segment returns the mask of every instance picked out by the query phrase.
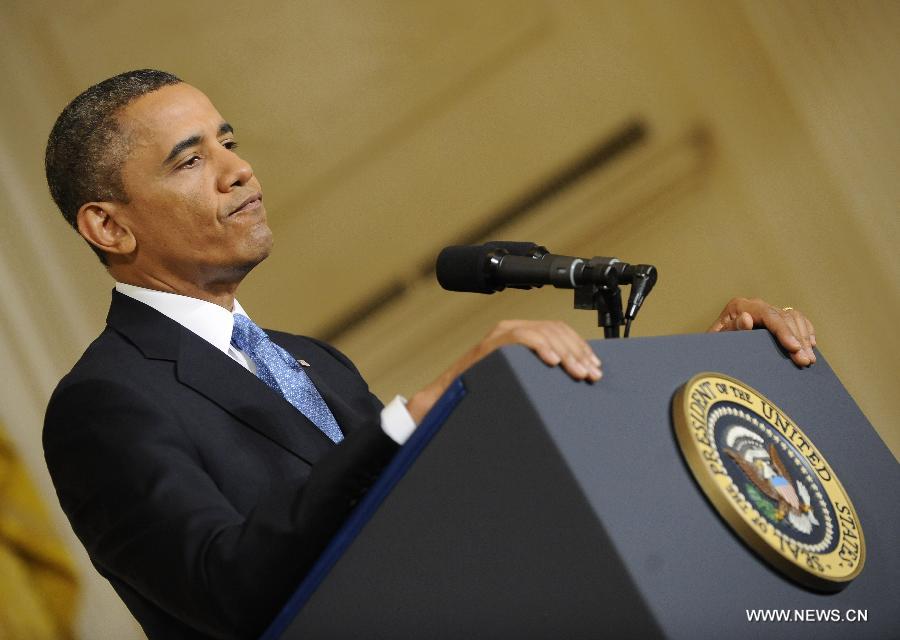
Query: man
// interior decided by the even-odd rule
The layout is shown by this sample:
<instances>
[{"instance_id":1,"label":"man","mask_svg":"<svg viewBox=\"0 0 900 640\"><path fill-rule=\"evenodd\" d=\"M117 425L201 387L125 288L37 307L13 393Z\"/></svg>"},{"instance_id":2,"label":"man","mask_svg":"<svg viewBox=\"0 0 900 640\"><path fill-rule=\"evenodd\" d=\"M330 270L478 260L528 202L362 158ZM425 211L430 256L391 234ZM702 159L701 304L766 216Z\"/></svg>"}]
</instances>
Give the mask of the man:
<instances>
[{"instance_id":1,"label":"man","mask_svg":"<svg viewBox=\"0 0 900 640\"><path fill-rule=\"evenodd\" d=\"M167 73L143 69L107 79L78 96L60 115L48 141L46 167L51 193L66 218L93 248L117 283L105 330L58 386L48 406L44 432L45 456L64 510L100 573L107 577L151 638L255 637L262 631L382 467L455 377L503 344L522 343L550 366L560 365L574 380L598 381L601 364L587 344L568 326L555 322L504 321L406 404L398 397L384 409L347 358L328 345L309 338L259 330L234 297L243 277L269 254L272 244L261 187L249 164L236 154L234 132L202 92ZM813 363L813 328L799 312L777 310L758 300L734 299L725 309L712 330L769 327L801 367Z\"/></svg>"}]
</instances>

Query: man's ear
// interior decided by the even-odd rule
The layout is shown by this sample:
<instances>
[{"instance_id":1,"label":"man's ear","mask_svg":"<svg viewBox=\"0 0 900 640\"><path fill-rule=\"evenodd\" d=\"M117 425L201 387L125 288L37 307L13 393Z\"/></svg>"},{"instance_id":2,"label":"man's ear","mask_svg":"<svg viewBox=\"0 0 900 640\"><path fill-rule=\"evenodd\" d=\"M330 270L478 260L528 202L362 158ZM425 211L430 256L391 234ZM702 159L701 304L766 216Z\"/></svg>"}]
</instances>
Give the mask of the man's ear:
<instances>
[{"instance_id":1,"label":"man's ear","mask_svg":"<svg viewBox=\"0 0 900 640\"><path fill-rule=\"evenodd\" d=\"M117 204L112 202L90 202L81 206L77 214L77 225L79 233L91 244L107 254L128 255L136 250L136 240L124 216L120 215Z\"/></svg>"}]
</instances>

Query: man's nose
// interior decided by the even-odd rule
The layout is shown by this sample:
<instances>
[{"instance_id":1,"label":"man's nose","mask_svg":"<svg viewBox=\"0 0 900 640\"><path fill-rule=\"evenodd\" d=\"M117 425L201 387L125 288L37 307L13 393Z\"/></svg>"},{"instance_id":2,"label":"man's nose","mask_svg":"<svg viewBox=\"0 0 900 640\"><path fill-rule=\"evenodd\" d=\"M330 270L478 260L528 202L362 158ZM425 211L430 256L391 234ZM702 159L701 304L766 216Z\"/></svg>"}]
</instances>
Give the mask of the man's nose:
<instances>
[{"instance_id":1,"label":"man's nose","mask_svg":"<svg viewBox=\"0 0 900 640\"><path fill-rule=\"evenodd\" d=\"M229 191L235 187L245 185L254 175L251 165L233 152L227 151L222 155L222 170L219 177L219 187L220 191L225 192Z\"/></svg>"}]
</instances>

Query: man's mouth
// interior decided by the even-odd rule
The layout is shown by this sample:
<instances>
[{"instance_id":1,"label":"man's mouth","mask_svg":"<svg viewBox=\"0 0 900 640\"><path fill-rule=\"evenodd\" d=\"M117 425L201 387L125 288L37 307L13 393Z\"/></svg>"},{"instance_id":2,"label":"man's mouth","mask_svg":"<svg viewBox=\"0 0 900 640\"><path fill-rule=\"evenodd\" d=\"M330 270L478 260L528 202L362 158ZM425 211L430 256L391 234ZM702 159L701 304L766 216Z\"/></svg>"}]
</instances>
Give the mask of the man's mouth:
<instances>
[{"instance_id":1,"label":"man's mouth","mask_svg":"<svg viewBox=\"0 0 900 640\"><path fill-rule=\"evenodd\" d=\"M257 192L246 199L233 210L229 213L227 217L230 217L236 214L257 209L261 206L262 198L262 193Z\"/></svg>"}]
</instances>

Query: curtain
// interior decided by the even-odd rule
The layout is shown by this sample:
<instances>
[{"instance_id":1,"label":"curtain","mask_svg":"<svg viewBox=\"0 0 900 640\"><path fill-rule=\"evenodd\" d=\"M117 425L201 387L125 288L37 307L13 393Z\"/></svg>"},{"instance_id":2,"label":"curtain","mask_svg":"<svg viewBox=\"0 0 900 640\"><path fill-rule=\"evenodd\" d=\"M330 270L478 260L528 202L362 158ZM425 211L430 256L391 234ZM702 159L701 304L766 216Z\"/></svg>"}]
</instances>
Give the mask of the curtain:
<instances>
[{"instance_id":1,"label":"curtain","mask_svg":"<svg viewBox=\"0 0 900 640\"><path fill-rule=\"evenodd\" d=\"M6 434L4 426L0 423L0 640L69 640L74 637L73 624L77 603L77 580L75 566L67 550L55 531L42 501Z\"/></svg>"}]
</instances>

